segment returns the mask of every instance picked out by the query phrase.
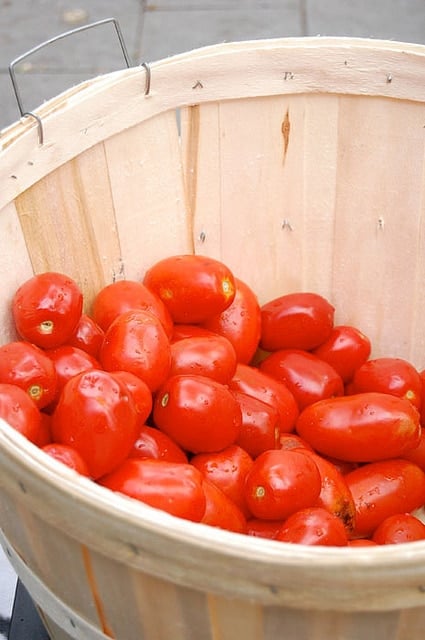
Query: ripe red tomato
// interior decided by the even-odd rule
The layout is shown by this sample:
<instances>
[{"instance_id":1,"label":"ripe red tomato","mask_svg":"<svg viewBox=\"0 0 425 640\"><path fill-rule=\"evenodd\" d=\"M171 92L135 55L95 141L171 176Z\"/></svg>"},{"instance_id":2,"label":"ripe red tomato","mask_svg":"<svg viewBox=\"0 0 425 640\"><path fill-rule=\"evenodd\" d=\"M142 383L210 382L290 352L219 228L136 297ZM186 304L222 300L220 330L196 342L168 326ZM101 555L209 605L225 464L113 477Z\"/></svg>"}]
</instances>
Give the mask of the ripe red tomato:
<instances>
[{"instance_id":1,"label":"ripe red tomato","mask_svg":"<svg viewBox=\"0 0 425 640\"><path fill-rule=\"evenodd\" d=\"M280 419L280 432L293 432L299 412L297 404L293 395L285 385L269 375L252 366L239 363L236 368L236 372L229 384L230 389L244 393L272 406L278 411Z\"/></svg>"},{"instance_id":2,"label":"ripe red tomato","mask_svg":"<svg viewBox=\"0 0 425 640\"><path fill-rule=\"evenodd\" d=\"M45 351L46 355L50 358L55 368L57 379L57 386L56 399L57 399L65 383L76 374L92 369L100 368L100 365L96 358L79 348L66 344L56 348Z\"/></svg>"},{"instance_id":3,"label":"ripe red tomato","mask_svg":"<svg viewBox=\"0 0 425 640\"><path fill-rule=\"evenodd\" d=\"M145 311L136 309L122 313L114 320L106 331L104 340L99 353L99 359L103 368L108 371L126 370L141 378L149 387L152 392L156 391L168 376L171 362L171 349L168 337L160 321L150 313Z\"/></svg>"},{"instance_id":4,"label":"ripe red tomato","mask_svg":"<svg viewBox=\"0 0 425 640\"><path fill-rule=\"evenodd\" d=\"M424 427L421 427L419 444L414 448L410 449L404 453L403 453L402 457L416 464L425 472L425 431Z\"/></svg>"},{"instance_id":5,"label":"ripe red tomato","mask_svg":"<svg viewBox=\"0 0 425 640\"><path fill-rule=\"evenodd\" d=\"M373 391L392 394L409 400L419 410L421 405L422 385L420 375L414 366L402 358L381 357L366 362L360 367L355 372L349 387L350 393L360 393L369 391Z\"/></svg>"},{"instance_id":6,"label":"ripe red tomato","mask_svg":"<svg viewBox=\"0 0 425 640\"><path fill-rule=\"evenodd\" d=\"M204 477L203 485L206 501L206 506L204 514L201 520L203 524L238 533L246 533L246 519L242 512L239 508L217 485L205 478Z\"/></svg>"},{"instance_id":7,"label":"ripe red tomato","mask_svg":"<svg viewBox=\"0 0 425 640\"><path fill-rule=\"evenodd\" d=\"M297 449L302 448L302 449L306 448L313 452L313 449L309 443L298 435L294 433L284 433L280 434L279 441L279 448L284 449Z\"/></svg>"},{"instance_id":8,"label":"ripe red tomato","mask_svg":"<svg viewBox=\"0 0 425 640\"><path fill-rule=\"evenodd\" d=\"M88 477L90 476L87 465L81 455L72 446L56 443L50 443L43 446L42 449L45 453L63 464L79 473L81 475Z\"/></svg>"},{"instance_id":9,"label":"ripe red tomato","mask_svg":"<svg viewBox=\"0 0 425 640\"><path fill-rule=\"evenodd\" d=\"M175 323L202 323L212 316L220 313L230 305L235 296L235 283L233 274L227 266L218 260L206 256L189 254L170 256L159 261L150 267L145 274L143 283L161 299L168 309Z\"/></svg>"},{"instance_id":10,"label":"ripe red tomato","mask_svg":"<svg viewBox=\"0 0 425 640\"><path fill-rule=\"evenodd\" d=\"M181 447L174 442L175 441L158 429L147 425L142 425L139 430L139 433L129 454L129 457L143 459L155 459L178 463L188 463L188 457Z\"/></svg>"},{"instance_id":11,"label":"ripe red tomato","mask_svg":"<svg viewBox=\"0 0 425 640\"><path fill-rule=\"evenodd\" d=\"M314 461L300 450L271 450L263 453L256 459L246 478L245 489L247 506L254 517L262 519L275 520L284 519L300 509L314 505L319 496L321 489L321 478L318 468Z\"/></svg>"},{"instance_id":12,"label":"ripe red tomato","mask_svg":"<svg viewBox=\"0 0 425 640\"><path fill-rule=\"evenodd\" d=\"M162 460L128 458L113 471L98 480L99 484L113 491L121 493L175 516L192 521L199 522L205 513L206 501L203 485L203 476L196 468L189 464L169 462Z\"/></svg>"},{"instance_id":13,"label":"ripe red tomato","mask_svg":"<svg viewBox=\"0 0 425 640\"><path fill-rule=\"evenodd\" d=\"M296 432L322 454L342 460L365 462L399 456L418 445L420 437L419 413L408 400L387 394L371 392L348 396L326 399L309 406L300 414L296 426Z\"/></svg>"},{"instance_id":14,"label":"ripe red tomato","mask_svg":"<svg viewBox=\"0 0 425 640\"><path fill-rule=\"evenodd\" d=\"M94 369L76 375L66 383L52 416L52 437L55 442L72 446L79 452L88 466L91 477L96 479L117 467L128 455L138 434L139 420L136 408L130 393L125 385L112 374L102 370Z\"/></svg>"},{"instance_id":15,"label":"ripe red tomato","mask_svg":"<svg viewBox=\"0 0 425 640\"><path fill-rule=\"evenodd\" d=\"M389 544L397 544L421 540L425 540L425 524L412 514L406 513L400 513L385 518L375 530L372 537L373 542L380 545Z\"/></svg>"},{"instance_id":16,"label":"ripe red tomato","mask_svg":"<svg viewBox=\"0 0 425 640\"><path fill-rule=\"evenodd\" d=\"M259 456L263 451L280 448L279 444L280 432L280 421L279 414L276 408L254 397L238 391L232 392L240 405L242 416L242 421L241 428L236 443L248 452L253 459Z\"/></svg>"},{"instance_id":17,"label":"ripe red tomato","mask_svg":"<svg viewBox=\"0 0 425 640\"><path fill-rule=\"evenodd\" d=\"M283 383L292 393L301 412L306 407L322 399L337 396L342 396L344 392L344 386L341 378L333 367L313 354L305 351L292 349L284 349L272 353L263 360L259 366L260 370Z\"/></svg>"},{"instance_id":18,"label":"ripe red tomato","mask_svg":"<svg viewBox=\"0 0 425 640\"><path fill-rule=\"evenodd\" d=\"M241 411L237 401L227 386L205 376L193 375L179 375L168 378L155 395L153 413L154 424L177 442L184 450L194 453L218 451L235 443L241 427Z\"/></svg>"},{"instance_id":19,"label":"ripe red tomato","mask_svg":"<svg viewBox=\"0 0 425 640\"><path fill-rule=\"evenodd\" d=\"M368 538L358 538L356 539L349 539L348 542L348 546L351 547L358 547L377 546L377 543Z\"/></svg>"},{"instance_id":20,"label":"ripe red tomato","mask_svg":"<svg viewBox=\"0 0 425 640\"><path fill-rule=\"evenodd\" d=\"M204 375L210 377L223 384L227 384L233 376L236 370L237 360L234 348L228 339L219 335L212 335L205 337L192 337L179 340L171 344L171 363L169 375L190 374Z\"/></svg>"},{"instance_id":21,"label":"ripe red tomato","mask_svg":"<svg viewBox=\"0 0 425 640\"><path fill-rule=\"evenodd\" d=\"M259 303L257 297L253 291L246 283L235 277L235 296L231 304L221 313L211 317L204 322L204 326L213 331L228 338L235 349L238 362L249 364L253 357L259 344L261 332L261 312Z\"/></svg>"},{"instance_id":22,"label":"ripe red tomato","mask_svg":"<svg viewBox=\"0 0 425 640\"><path fill-rule=\"evenodd\" d=\"M344 383L350 382L356 370L367 361L371 352L371 341L360 330L353 326L347 325L338 325L333 328L328 338L312 351L317 356L332 366L341 377Z\"/></svg>"},{"instance_id":23,"label":"ripe red tomato","mask_svg":"<svg viewBox=\"0 0 425 640\"><path fill-rule=\"evenodd\" d=\"M17 332L21 338L43 348L54 348L66 342L74 332L82 313L83 297L81 290L75 281L64 274L53 272L46 272L34 276L23 283L15 292L12 302L12 312Z\"/></svg>"},{"instance_id":24,"label":"ripe red tomato","mask_svg":"<svg viewBox=\"0 0 425 640\"><path fill-rule=\"evenodd\" d=\"M41 414L36 405L24 390L14 384L0 383L0 418L4 419L8 424L23 435L30 441L38 446L40 445L43 433Z\"/></svg>"},{"instance_id":25,"label":"ripe red tomato","mask_svg":"<svg viewBox=\"0 0 425 640\"><path fill-rule=\"evenodd\" d=\"M398 513L411 512L425 504L425 473L416 465L406 460L395 458L364 464L346 475L345 478L355 502L356 510L355 526L353 537L370 537L385 518Z\"/></svg>"},{"instance_id":26,"label":"ripe red tomato","mask_svg":"<svg viewBox=\"0 0 425 640\"><path fill-rule=\"evenodd\" d=\"M347 546L348 540L344 526L340 519L325 509L320 507L311 507L300 510L288 517L280 530L277 534L275 539L283 542L308 545L331 546Z\"/></svg>"},{"instance_id":27,"label":"ripe red tomato","mask_svg":"<svg viewBox=\"0 0 425 640\"><path fill-rule=\"evenodd\" d=\"M40 409L49 405L55 397L57 390L57 374L53 363L43 350L35 345L25 341L13 341L0 346L0 383L16 384L25 391Z\"/></svg>"},{"instance_id":28,"label":"ripe red tomato","mask_svg":"<svg viewBox=\"0 0 425 640\"><path fill-rule=\"evenodd\" d=\"M130 393L134 402L136 411L138 415L139 425L142 426L151 414L153 403L152 393L147 383L137 376L127 371L120 370L122 371L111 371L112 375L126 386L127 389Z\"/></svg>"},{"instance_id":29,"label":"ripe red tomato","mask_svg":"<svg viewBox=\"0 0 425 640\"><path fill-rule=\"evenodd\" d=\"M283 520L266 520L255 518L249 518L247 521L247 535L261 538L270 539L275 539L284 522Z\"/></svg>"},{"instance_id":30,"label":"ripe red tomato","mask_svg":"<svg viewBox=\"0 0 425 640\"><path fill-rule=\"evenodd\" d=\"M209 337L217 335L216 333L207 329L201 325L191 324L185 324L179 323L174 325L173 332L171 338L171 343L177 342L178 340L195 337Z\"/></svg>"},{"instance_id":31,"label":"ripe red tomato","mask_svg":"<svg viewBox=\"0 0 425 640\"><path fill-rule=\"evenodd\" d=\"M98 358L99 351L104 337L104 332L99 325L98 326L89 315L83 313L72 336L67 340L67 344L81 349L93 357Z\"/></svg>"},{"instance_id":32,"label":"ripe red tomato","mask_svg":"<svg viewBox=\"0 0 425 640\"><path fill-rule=\"evenodd\" d=\"M261 308L261 334L260 345L262 349L270 352L283 349L291 349L312 350L328 339L333 327L335 309L325 298L315 293L305 292L299 292L282 295L264 304Z\"/></svg>"}]
</instances>

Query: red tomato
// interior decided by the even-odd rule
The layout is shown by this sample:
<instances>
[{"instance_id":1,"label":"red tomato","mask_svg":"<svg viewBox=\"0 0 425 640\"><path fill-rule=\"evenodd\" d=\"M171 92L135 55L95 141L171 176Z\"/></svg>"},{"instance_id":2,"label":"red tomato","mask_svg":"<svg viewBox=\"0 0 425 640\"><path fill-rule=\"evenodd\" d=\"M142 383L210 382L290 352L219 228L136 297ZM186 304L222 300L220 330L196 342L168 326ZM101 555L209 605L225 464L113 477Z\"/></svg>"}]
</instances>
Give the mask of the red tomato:
<instances>
[{"instance_id":1,"label":"red tomato","mask_svg":"<svg viewBox=\"0 0 425 640\"><path fill-rule=\"evenodd\" d=\"M84 313L83 313L72 336L67 340L67 344L81 349L93 357L98 358L99 351L104 337L104 332L99 325L97 325L91 317Z\"/></svg>"},{"instance_id":2,"label":"red tomato","mask_svg":"<svg viewBox=\"0 0 425 640\"><path fill-rule=\"evenodd\" d=\"M246 519L239 507L215 484L204 477L203 485L206 501L206 506L204 514L201 520L203 524L238 533L246 534Z\"/></svg>"},{"instance_id":3,"label":"red tomato","mask_svg":"<svg viewBox=\"0 0 425 640\"><path fill-rule=\"evenodd\" d=\"M192 337L179 340L171 344L171 360L170 375L189 374L194 374L207 376L212 378L223 384L227 384L233 376L236 370L237 361L235 351L230 341L225 337L218 335L212 335L205 337Z\"/></svg>"},{"instance_id":4,"label":"red tomato","mask_svg":"<svg viewBox=\"0 0 425 640\"><path fill-rule=\"evenodd\" d=\"M348 325L338 325L333 328L328 338L312 351L317 356L332 366L337 372L345 383L349 382L352 378L356 369L357 369L368 360L371 352L371 343L368 337L355 327Z\"/></svg>"},{"instance_id":5,"label":"red tomato","mask_svg":"<svg viewBox=\"0 0 425 640\"><path fill-rule=\"evenodd\" d=\"M0 383L16 384L26 392L40 409L49 405L55 397L57 390L57 376L53 362L44 351L35 345L25 341L16 341L0 345Z\"/></svg>"},{"instance_id":6,"label":"red tomato","mask_svg":"<svg viewBox=\"0 0 425 640\"><path fill-rule=\"evenodd\" d=\"M421 427L419 444L414 448L410 449L403 454L402 457L416 464L425 472L425 431L424 427Z\"/></svg>"},{"instance_id":7,"label":"red tomato","mask_svg":"<svg viewBox=\"0 0 425 640\"><path fill-rule=\"evenodd\" d=\"M380 545L391 544L397 544L421 540L425 540L425 524L412 514L406 513L401 513L390 516L383 520L375 530L372 537L373 542Z\"/></svg>"},{"instance_id":8,"label":"red tomato","mask_svg":"<svg viewBox=\"0 0 425 640\"><path fill-rule=\"evenodd\" d=\"M199 522L205 513L206 501L203 485L203 475L190 464L169 462L161 460L128 458L116 469L98 480L99 484L113 491L121 493L175 516L192 521Z\"/></svg>"},{"instance_id":9,"label":"red tomato","mask_svg":"<svg viewBox=\"0 0 425 640\"><path fill-rule=\"evenodd\" d=\"M235 296L231 304L221 313L211 317L204 322L204 326L213 331L228 338L235 349L238 362L249 364L258 347L261 333L261 310L256 296L252 289L244 282L235 277L235 285L236 287Z\"/></svg>"},{"instance_id":10,"label":"red tomato","mask_svg":"<svg viewBox=\"0 0 425 640\"><path fill-rule=\"evenodd\" d=\"M241 428L236 443L248 452L252 458L256 458L261 453L266 450L279 448L280 426L280 419L279 414L276 408L254 397L238 391L232 392L240 405L242 416L242 421Z\"/></svg>"},{"instance_id":11,"label":"red tomato","mask_svg":"<svg viewBox=\"0 0 425 640\"><path fill-rule=\"evenodd\" d=\"M301 350L285 349L276 351L265 358L259 366L260 370L283 383L292 393L301 411L306 407L322 399L344 395L344 386L341 378L330 365L313 354Z\"/></svg>"},{"instance_id":12,"label":"red tomato","mask_svg":"<svg viewBox=\"0 0 425 640\"><path fill-rule=\"evenodd\" d=\"M339 518L320 507L313 507L303 509L289 516L278 533L275 539L283 542L308 545L331 546L347 546L348 540L344 526Z\"/></svg>"},{"instance_id":13,"label":"red tomato","mask_svg":"<svg viewBox=\"0 0 425 640\"><path fill-rule=\"evenodd\" d=\"M360 538L356 539L349 539L348 542L348 546L351 547L358 547L373 546L377 546L377 543L368 538Z\"/></svg>"},{"instance_id":14,"label":"red tomato","mask_svg":"<svg viewBox=\"0 0 425 640\"><path fill-rule=\"evenodd\" d=\"M297 449L301 448L303 449L308 448L311 452L313 449L309 443L299 436L294 433L284 433L280 435L279 440L279 444L281 449Z\"/></svg>"},{"instance_id":15,"label":"red tomato","mask_svg":"<svg viewBox=\"0 0 425 640\"><path fill-rule=\"evenodd\" d=\"M173 324L169 313L162 301L141 282L130 280L120 280L107 285L98 292L93 301L91 314L94 321L100 326L103 331L106 331L115 319L123 313L134 310L140 310L151 313L160 321L168 337L171 337L173 330Z\"/></svg>"},{"instance_id":16,"label":"red tomato","mask_svg":"<svg viewBox=\"0 0 425 640\"><path fill-rule=\"evenodd\" d=\"M328 338L333 327L335 309L325 298L315 293L301 292L282 295L268 302L261 307L261 334L260 347L266 351L274 351L284 349L293 349L310 350L316 348Z\"/></svg>"},{"instance_id":17,"label":"red tomato","mask_svg":"<svg viewBox=\"0 0 425 640\"><path fill-rule=\"evenodd\" d=\"M300 509L314 505L319 496L321 489L321 477L317 466L313 460L299 450L273 450L262 453L255 461L246 478L245 488L247 505L253 516L260 519L275 520L284 519Z\"/></svg>"},{"instance_id":18,"label":"red tomato","mask_svg":"<svg viewBox=\"0 0 425 640\"><path fill-rule=\"evenodd\" d=\"M200 325L192 324L183 324L174 324L173 332L171 338L171 343L177 342L178 340L195 337L209 337L217 335L215 332L211 331Z\"/></svg>"},{"instance_id":19,"label":"red tomato","mask_svg":"<svg viewBox=\"0 0 425 640\"><path fill-rule=\"evenodd\" d=\"M99 355L99 359L104 369L108 371L126 370L141 378L149 387L152 392L156 391L169 375L171 360L171 349L168 337L160 321L150 313L142 310L131 310L121 314L114 320L106 331L105 336Z\"/></svg>"},{"instance_id":20,"label":"red tomato","mask_svg":"<svg viewBox=\"0 0 425 640\"><path fill-rule=\"evenodd\" d=\"M86 462L91 476L96 479L117 467L128 455L138 434L139 419L135 405L127 387L110 373L102 370L93 369L76 375L66 383L52 416L52 435L55 442L72 446L77 450Z\"/></svg>"},{"instance_id":21,"label":"red tomato","mask_svg":"<svg viewBox=\"0 0 425 640\"><path fill-rule=\"evenodd\" d=\"M416 408L420 409L421 404L422 386L420 375L413 365L401 358L382 357L368 361L356 370L352 379L350 386L350 393L359 393L373 391L392 394L399 397L405 398L411 402Z\"/></svg>"},{"instance_id":22,"label":"red tomato","mask_svg":"<svg viewBox=\"0 0 425 640\"><path fill-rule=\"evenodd\" d=\"M208 318L221 312L229 306L235 297L235 283L233 274L228 267L221 262L206 256L188 254L171 256L157 262L146 271L143 283L161 299L168 309L175 323L191 323L195 324L205 322Z\"/></svg>"},{"instance_id":23,"label":"red tomato","mask_svg":"<svg viewBox=\"0 0 425 640\"><path fill-rule=\"evenodd\" d=\"M247 535L261 538L270 539L275 539L284 522L283 520L264 520L256 518L251 518L247 520Z\"/></svg>"},{"instance_id":24,"label":"red tomato","mask_svg":"<svg viewBox=\"0 0 425 640\"><path fill-rule=\"evenodd\" d=\"M407 451L418 445L420 437L419 413L408 400L388 394L372 392L323 400L307 407L299 416L296 426L296 432L320 453L342 460L358 462L366 462L401 456Z\"/></svg>"},{"instance_id":25,"label":"red tomato","mask_svg":"<svg viewBox=\"0 0 425 640\"><path fill-rule=\"evenodd\" d=\"M41 429L40 436L37 443L40 448L52 442L51 427L52 419L50 413L44 410L40 410L41 422Z\"/></svg>"},{"instance_id":26,"label":"red tomato","mask_svg":"<svg viewBox=\"0 0 425 640\"><path fill-rule=\"evenodd\" d=\"M408 461L396 458L374 462L363 465L349 473L345 477L355 503L356 509L355 528L353 537L367 537L371 535L385 518L398 513L411 512L425 504L425 473L416 465Z\"/></svg>"},{"instance_id":27,"label":"red tomato","mask_svg":"<svg viewBox=\"0 0 425 640\"><path fill-rule=\"evenodd\" d=\"M245 498L245 479L253 464L253 460L249 454L243 449L236 445L231 445L221 451L212 453L201 453L196 455L191 458L191 462L196 468L200 470L207 479L214 484L238 506L245 516L249 516Z\"/></svg>"},{"instance_id":28,"label":"red tomato","mask_svg":"<svg viewBox=\"0 0 425 640\"><path fill-rule=\"evenodd\" d=\"M73 334L82 313L83 297L81 290L74 280L64 274L53 272L46 272L34 276L26 281L16 290L12 302L12 312L17 332L21 338L43 348L54 348L66 342Z\"/></svg>"},{"instance_id":29,"label":"red tomato","mask_svg":"<svg viewBox=\"0 0 425 640\"><path fill-rule=\"evenodd\" d=\"M41 415L39 410L35 404L23 389L13 384L0 383L0 417L4 420L12 427L33 443L39 446L41 442L43 434L43 428Z\"/></svg>"},{"instance_id":30,"label":"red tomato","mask_svg":"<svg viewBox=\"0 0 425 640\"><path fill-rule=\"evenodd\" d=\"M280 432L290 432L294 430L296 420L299 412L297 404L293 395L285 385L269 375L251 366L240 363L236 367L236 372L229 384L230 389L244 393L268 404L277 409L280 419Z\"/></svg>"},{"instance_id":31,"label":"red tomato","mask_svg":"<svg viewBox=\"0 0 425 640\"><path fill-rule=\"evenodd\" d=\"M56 398L57 398L66 382L76 374L92 369L100 368L100 365L96 358L79 348L67 344L50 350L46 350L45 353L51 360L55 368L57 379L57 389Z\"/></svg>"},{"instance_id":32,"label":"red tomato","mask_svg":"<svg viewBox=\"0 0 425 640\"><path fill-rule=\"evenodd\" d=\"M148 385L142 379L128 371L114 371L111 372L114 377L124 384L131 395L135 405L136 411L138 415L139 425L143 425L150 415L153 407L153 397Z\"/></svg>"},{"instance_id":33,"label":"red tomato","mask_svg":"<svg viewBox=\"0 0 425 640\"><path fill-rule=\"evenodd\" d=\"M174 442L170 437L158 429L147 425L142 425L140 429L137 437L130 452L129 457L143 459L155 459L178 463L188 463L188 457L181 447Z\"/></svg>"},{"instance_id":34,"label":"red tomato","mask_svg":"<svg viewBox=\"0 0 425 640\"><path fill-rule=\"evenodd\" d=\"M196 375L180 375L171 377L161 386L154 399L153 418L155 425L177 442L183 449L194 453L218 451L236 442L241 426L241 411L237 401L228 387L208 377Z\"/></svg>"},{"instance_id":35,"label":"red tomato","mask_svg":"<svg viewBox=\"0 0 425 640\"><path fill-rule=\"evenodd\" d=\"M76 471L81 475L89 477L89 471L87 465L81 455L72 446L56 443L50 443L43 446L42 449L45 453L63 464Z\"/></svg>"}]
</instances>

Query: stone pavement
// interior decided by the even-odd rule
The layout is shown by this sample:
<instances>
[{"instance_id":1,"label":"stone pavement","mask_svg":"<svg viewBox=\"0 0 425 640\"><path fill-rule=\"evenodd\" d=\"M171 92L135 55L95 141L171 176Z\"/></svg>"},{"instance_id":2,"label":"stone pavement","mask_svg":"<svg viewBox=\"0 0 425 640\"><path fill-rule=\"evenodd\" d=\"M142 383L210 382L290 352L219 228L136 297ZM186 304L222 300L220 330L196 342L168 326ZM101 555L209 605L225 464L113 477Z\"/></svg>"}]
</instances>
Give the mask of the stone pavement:
<instances>
[{"instance_id":1,"label":"stone pavement","mask_svg":"<svg viewBox=\"0 0 425 640\"><path fill-rule=\"evenodd\" d=\"M116 18L119 22L132 63L148 62L193 48L225 41L271 37L282 37L318 35L346 35L425 43L425 1L419 0L113 0L0 0L0 129L19 119L19 110L14 95L8 69L10 62L45 41L76 27L108 18ZM47 99L91 76L118 69L125 63L112 22L83 32L44 48L15 67L24 110L31 110Z\"/></svg>"}]
</instances>

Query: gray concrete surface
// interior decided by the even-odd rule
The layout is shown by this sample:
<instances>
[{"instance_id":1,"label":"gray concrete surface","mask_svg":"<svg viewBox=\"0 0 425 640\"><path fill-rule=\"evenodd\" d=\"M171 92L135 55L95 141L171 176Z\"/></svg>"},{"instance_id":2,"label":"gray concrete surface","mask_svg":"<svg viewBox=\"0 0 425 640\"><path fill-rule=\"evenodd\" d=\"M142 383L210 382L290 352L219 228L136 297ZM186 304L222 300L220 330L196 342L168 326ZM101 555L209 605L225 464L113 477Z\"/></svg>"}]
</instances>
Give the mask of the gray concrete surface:
<instances>
[{"instance_id":1,"label":"gray concrete surface","mask_svg":"<svg viewBox=\"0 0 425 640\"><path fill-rule=\"evenodd\" d=\"M108 18L117 18L133 64L157 59L197 47L226 41L268 37L318 35L347 35L425 43L425 0L86 0L0 0L0 129L17 120L20 114L14 95L8 67L13 60L47 40L76 27ZM65 89L91 76L110 71L125 65L113 24L109 23L62 40L42 49L15 67L24 110L30 110Z\"/></svg>"}]
</instances>

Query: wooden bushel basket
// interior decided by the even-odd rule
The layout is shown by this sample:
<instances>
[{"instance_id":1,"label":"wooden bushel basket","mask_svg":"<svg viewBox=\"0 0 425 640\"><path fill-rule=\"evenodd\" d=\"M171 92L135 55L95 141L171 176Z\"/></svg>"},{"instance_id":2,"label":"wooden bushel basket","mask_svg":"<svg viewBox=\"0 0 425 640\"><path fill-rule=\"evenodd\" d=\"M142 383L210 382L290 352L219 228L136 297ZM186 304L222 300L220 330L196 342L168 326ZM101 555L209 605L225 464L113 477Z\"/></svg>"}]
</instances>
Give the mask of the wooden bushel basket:
<instances>
[{"instance_id":1,"label":"wooden bushel basket","mask_svg":"<svg viewBox=\"0 0 425 640\"><path fill-rule=\"evenodd\" d=\"M115 278L139 279L155 260L175 253L196 252L220 258L256 291L261 303L285 292L308 289L326 296L337 309L336 322L357 325L371 338L375 355L399 356L425 368L425 46L392 42L338 38L293 38L224 44L205 48L143 66L115 72L80 85L44 104L35 113L3 131L0 138L0 268L2 275L0 342L14 338L9 302L16 287L34 273L55 269L73 276L83 289L88 311L95 291ZM0 524L3 545L15 569L39 607L54 640L235 640L423 640L425 625L425 542L375 548L317 548L258 539L183 521L101 488L47 457L6 424L0 424Z\"/></svg>"}]
</instances>

